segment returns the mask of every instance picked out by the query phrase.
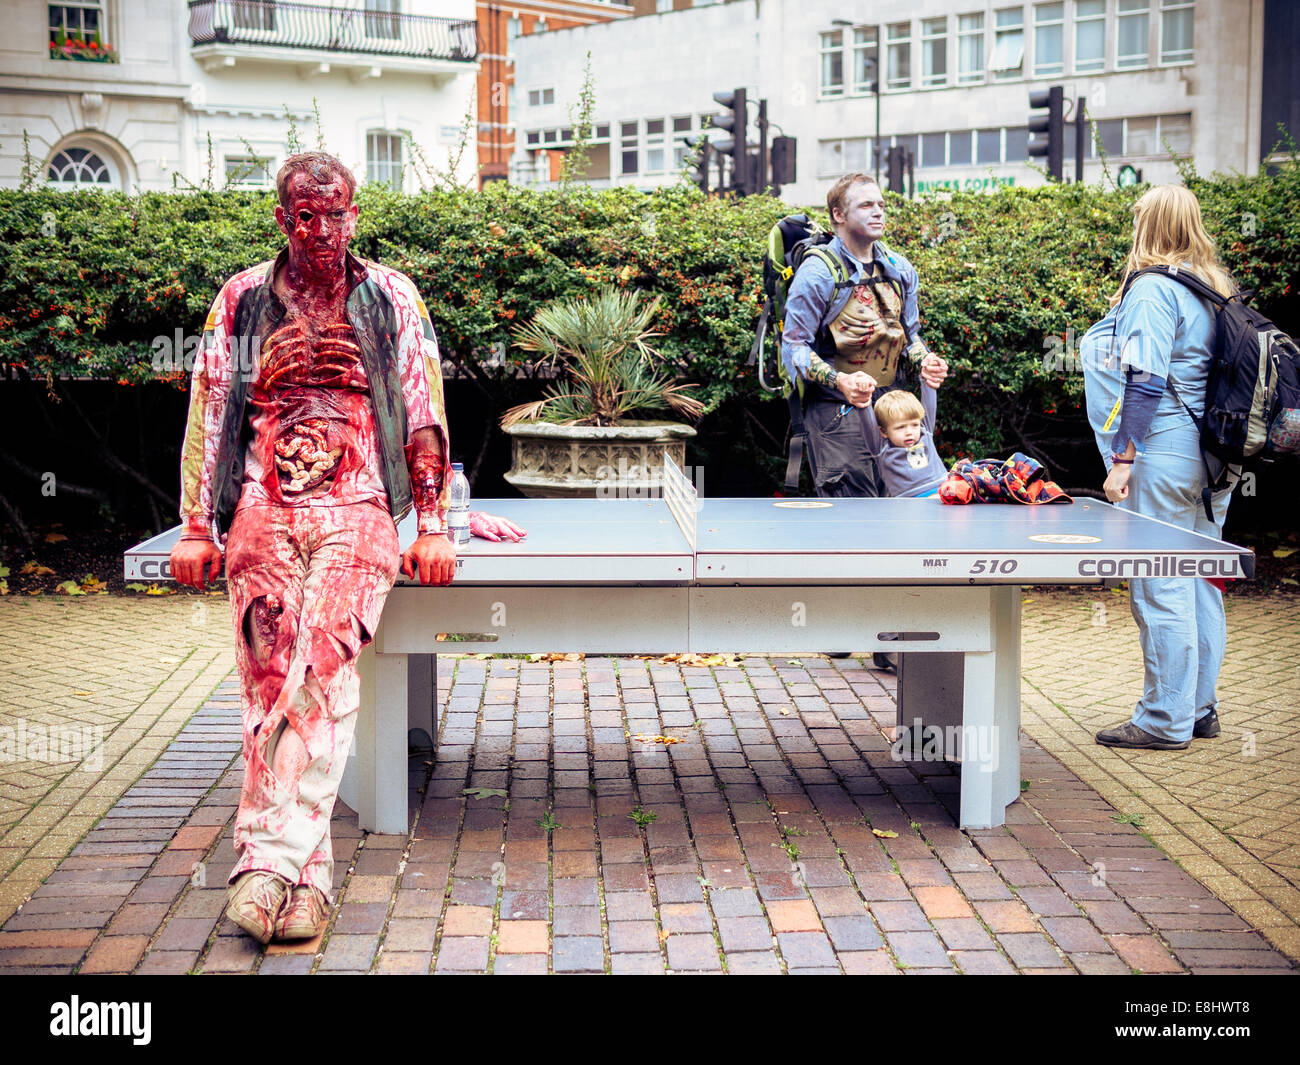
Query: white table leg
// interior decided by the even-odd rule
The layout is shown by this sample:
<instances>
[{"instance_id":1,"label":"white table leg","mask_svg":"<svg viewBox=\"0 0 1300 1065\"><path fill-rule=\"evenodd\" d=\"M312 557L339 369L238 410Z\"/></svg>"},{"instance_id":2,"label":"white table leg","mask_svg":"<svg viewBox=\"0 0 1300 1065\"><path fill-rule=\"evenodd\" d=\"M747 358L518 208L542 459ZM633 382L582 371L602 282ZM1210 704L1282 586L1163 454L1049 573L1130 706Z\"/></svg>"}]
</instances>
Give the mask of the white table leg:
<instances>
[{"instance_id":1,"label":"white table leg","mask_svg":"<svg viewBox=\"0 0 1300 1065\"><path fill-rule=\"evenodd\" d=\"M962 828L987 828L1005 823L1005 807L1019 796L1020 587L1013 586L991 588L993 651L965 655L962 774L959 823Z\"/></svg>"},{"instance_id":2,"label":"white table leg","mask_svg":"<svg viewBox=\"0 0 1300 1065\"><path fill-rule=\"evenodd\" d=\"M357 789L356 794L359 823L363 830L388 834L404 834L408 829L408 750L407 725L409 712L407 655L378 654L368 647L358 661L361 678L361 702L355 740Z\"/></svg>"}]
</instances>

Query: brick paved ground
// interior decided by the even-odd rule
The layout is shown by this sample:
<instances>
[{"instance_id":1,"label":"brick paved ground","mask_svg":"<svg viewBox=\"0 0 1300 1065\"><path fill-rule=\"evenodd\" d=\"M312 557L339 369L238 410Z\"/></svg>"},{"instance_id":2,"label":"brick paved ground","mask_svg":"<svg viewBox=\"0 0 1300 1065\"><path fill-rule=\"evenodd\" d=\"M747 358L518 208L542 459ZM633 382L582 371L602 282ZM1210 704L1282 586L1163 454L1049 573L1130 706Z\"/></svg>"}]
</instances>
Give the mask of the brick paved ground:
<instances>
[{"instance_id":1,"label":"brick paved ground","mask_svg":"<svg viewBox=\"0 0 1300 1065\"><path fill-rule=\"evenodd\" d=\"M110 972L666 972L1282 972L1295 968L1233 909L1171 860L1090 786L1028 737L1021 744L1027 789L1002 829L963 833L954 828L958 778L945 764L898 764L880 727L893 722L891 679L853 661L805 660L745 658L741 668L703 668L632 659L532 663L511 659L442 661L446 705L438 761L422 793L412 792L412 832L407 836L363 835L350 811L337 810L338 899L323 942L261 951L221 916L239 777L237 699L229 681L0 932L0 970ZM1065 638L1051 598L1028 597L1026 689L1057 698L1035 649ZM1105 751L1119 762L1096 764L1139 792L1156 773L1139 760ZM1160 781L1172 800L1154 811L1180 829L1175 773ZM634 738L666 734L683 740L668 747ZM428 769L416 758L412 786L423 785ZM506 791L470 796L467 787Z\"/></svg>"},{"instance_id":2,"label":"brick paved ground","mask_svg":"<svg viewBox=\"0 0 1300 1065\"><path fill-rule=\"evenodd\" d=\"M162 597L141 601L103 596L79 598L11 596L0 600L0 626L5 654L0 659L0 723L23 737L23 751L9 750L0 759L0 921L7 919L176 736L181 727L234 666L228 607L224 597ZM52 753L34 745L38 736L49 737L51 728L92 740L96 756L82 760L82 751L68 742Z\"/></svg>"}]
</instances>

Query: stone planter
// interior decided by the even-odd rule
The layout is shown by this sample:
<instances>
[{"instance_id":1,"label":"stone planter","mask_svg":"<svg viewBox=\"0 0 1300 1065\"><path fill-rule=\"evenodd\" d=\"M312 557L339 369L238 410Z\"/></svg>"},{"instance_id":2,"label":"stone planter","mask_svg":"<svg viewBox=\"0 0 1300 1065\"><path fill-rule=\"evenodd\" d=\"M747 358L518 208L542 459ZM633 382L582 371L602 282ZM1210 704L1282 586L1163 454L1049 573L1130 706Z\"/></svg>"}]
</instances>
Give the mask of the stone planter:
<instances>
[{"instance_id":1,"label":"stone planter","mask_svg":"<svg viewBox=\"0 0 1300 1065\"><path fill-rule=\"evenodd\" d=\"M632 422L616 427L564 426L542 422L520 422L504 430L512 439L512 467L504 479L529 498L589 498L604 495L638 498L661 494L663 456L665 449L679 468L685 468L685 441L697 434L695 428L675 422Z\"/></svg>"}]
</instances>

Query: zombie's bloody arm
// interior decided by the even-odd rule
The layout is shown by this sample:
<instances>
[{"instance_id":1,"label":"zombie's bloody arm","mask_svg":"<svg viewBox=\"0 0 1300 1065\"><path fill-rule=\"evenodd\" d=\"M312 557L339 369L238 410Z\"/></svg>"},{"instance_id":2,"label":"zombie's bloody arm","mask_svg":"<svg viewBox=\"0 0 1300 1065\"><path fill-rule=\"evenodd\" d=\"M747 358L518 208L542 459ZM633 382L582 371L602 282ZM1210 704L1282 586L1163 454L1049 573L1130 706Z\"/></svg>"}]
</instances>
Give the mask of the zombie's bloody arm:
<instances>
[{"instance_id":1,"label":"zombie's bloody arm","mask_svg":"<svg viewBox=\"0 0 1300 1065\"><path fill-rule=\"evenodd\" d=\"M232 374L229 327L235 303L229 283L219 293L208 315L192 373L189 409L181 461L182 492L180 513L186 538L210 538L214 509L213 486L219 437Z\"/></svg>"},{"instance_id":2,"label":"zombie's bloody arm","mask_svg":"<svg viewBox=\"0 0 1300 1065\"><path fill-rule=\"evenodd\" d=\"M379 279L391 295L398 323L398 356L402 395L406 411L408 431L406 455L412 486L412 495L420 534L445 532L451 475L449 446L438 345L426 308L411 282L403 274L378 268L381 272Z\"/></svg>"}]
</instances>

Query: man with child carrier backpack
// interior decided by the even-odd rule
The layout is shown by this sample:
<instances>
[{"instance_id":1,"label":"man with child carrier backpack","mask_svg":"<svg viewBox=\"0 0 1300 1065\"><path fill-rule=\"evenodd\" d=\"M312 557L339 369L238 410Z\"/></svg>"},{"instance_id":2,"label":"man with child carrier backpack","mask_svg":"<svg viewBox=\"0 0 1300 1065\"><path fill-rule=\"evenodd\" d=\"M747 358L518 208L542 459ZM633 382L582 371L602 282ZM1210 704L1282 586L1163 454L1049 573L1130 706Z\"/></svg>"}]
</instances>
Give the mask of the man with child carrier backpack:
<instances>
[{"instance_id":1,"label":"man with child carrier backpack","mask_svg":"<svg viewBox=\"0 0 1300 1065\"><path fill-rule=\"evenodd\" d=\"M884 205L880 189L869 175L855 172L836 181L826 198L834 235L821 234L804 216L789 216L772 229L765 267L765 286L768 296L752 352L762 371L763 344L769 324L775 325L791 413L791 436L785 492L797 495L804 442L817 495L835 497L877 496L880 492L874 463L853 410L869 405L880 392L914 379L913 365L919 362L921 376L936 384L947 370L942 359L930 352L917 335L917 272L904 257L879 242L884 229Z\"/></svg>"}]
</instances>

